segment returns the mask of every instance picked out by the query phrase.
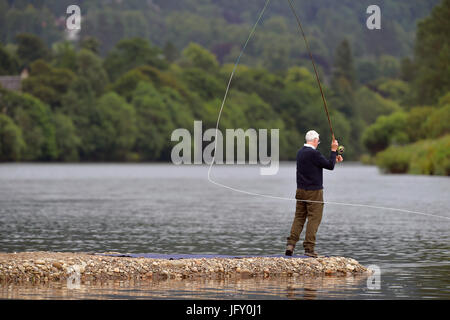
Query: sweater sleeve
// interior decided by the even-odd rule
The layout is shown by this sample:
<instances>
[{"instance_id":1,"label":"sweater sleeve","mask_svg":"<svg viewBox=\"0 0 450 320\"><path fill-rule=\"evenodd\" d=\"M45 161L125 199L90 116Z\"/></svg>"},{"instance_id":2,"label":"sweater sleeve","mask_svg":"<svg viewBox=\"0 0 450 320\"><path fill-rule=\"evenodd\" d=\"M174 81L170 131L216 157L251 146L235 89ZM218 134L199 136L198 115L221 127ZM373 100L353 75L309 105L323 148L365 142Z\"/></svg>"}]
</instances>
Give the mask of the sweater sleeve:
<instances>
[{"instance_id":1,"label":"sweater sleeve","mask_svg":"<svg viewBox=\"0 0 450 320\"><path fill-rule=\"evenodd\" d=\"M316 164L318 167L330 170L333 170L336 162L337 151L331 151L328 159L324 156L318 151L314 154L316 154Z\"/></svg>"}]
</instances>

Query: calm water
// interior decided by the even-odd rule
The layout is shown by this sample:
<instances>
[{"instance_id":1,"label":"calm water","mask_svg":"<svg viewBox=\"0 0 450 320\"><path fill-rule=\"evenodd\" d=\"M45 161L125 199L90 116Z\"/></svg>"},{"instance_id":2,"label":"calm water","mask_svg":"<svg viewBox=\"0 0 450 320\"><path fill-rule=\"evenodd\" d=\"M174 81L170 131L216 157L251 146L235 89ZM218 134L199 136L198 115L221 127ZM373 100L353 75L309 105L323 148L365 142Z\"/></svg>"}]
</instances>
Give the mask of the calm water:
<instances>
[{"instance_id":1,"label":"calm water","mask_svg":"<svg viewBox=\"0 0 450 320\"><path fill-rule=\"evenodd\" d=\"M294 214L295 202L250 196L219 187L207 181L207 166L178 166L164 164L1 164L0 169L0 251L72 251L95 252L113 251L136 253L192 253L246 255L280 254L284 252L285 242ZM382 209L327 204L317 238L316 251L324 255L340 255L354 258L364 265L378 265L381 270L381 289L369 291L365 278L343 278L204 281L120 282L84 285L78 290L68 290L64 283L37 287L20 286L0 287L0 297L31 298L241 298L245 299L348 298L353 299L450 298L450 220L442 218ZM450 179L446 177L395 175L381 175L375 167L346 163L337 166L333 172L324 171L325 201L399 208L450 217ZM284 163L276 176L260 176L258 167L240 166L214 166L211 177L223 184L248 191L270 195L293 198L295 191L295 163Z\"/></svg>"}]
</instances>

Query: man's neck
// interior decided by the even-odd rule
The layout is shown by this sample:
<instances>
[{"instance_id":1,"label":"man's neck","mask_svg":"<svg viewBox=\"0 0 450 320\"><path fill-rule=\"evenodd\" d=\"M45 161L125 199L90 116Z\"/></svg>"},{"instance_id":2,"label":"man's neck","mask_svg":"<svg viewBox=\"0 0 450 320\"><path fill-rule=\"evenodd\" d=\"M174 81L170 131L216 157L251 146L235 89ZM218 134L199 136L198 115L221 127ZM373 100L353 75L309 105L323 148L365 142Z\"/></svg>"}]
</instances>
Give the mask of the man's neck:
<instances>
[{"instance_id":1,"label":"man's neck","mask_svg":"<svg viewBox=\"0 0 450 320\"><path fill-rule=\"evenodd\" d=\"M308 143L305 143L304 146L314 148L312 149L316 149L316 147Z\"/></svg>"}]
</instances>

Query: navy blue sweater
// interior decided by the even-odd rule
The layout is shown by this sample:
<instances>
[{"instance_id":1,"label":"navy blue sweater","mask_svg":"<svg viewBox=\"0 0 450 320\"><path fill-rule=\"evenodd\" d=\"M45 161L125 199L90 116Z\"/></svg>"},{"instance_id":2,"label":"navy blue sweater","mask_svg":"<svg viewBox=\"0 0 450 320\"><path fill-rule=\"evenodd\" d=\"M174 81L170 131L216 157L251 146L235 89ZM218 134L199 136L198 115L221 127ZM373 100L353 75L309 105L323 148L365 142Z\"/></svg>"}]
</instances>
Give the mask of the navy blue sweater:
<instances>
[{"instance_id":1,"label":"navy blue sweater","mask_svg":"<svg viewBox=\"0 0 450 320\"><path fill-rule=\"evenodd\" d=\"M333 171L336 161L337 152L331 151L328 159L322 155L319 151L312 148L304 146L298 151L297 156L297 188L301 189L310 190L318 190L323 189L323 168Z\"/></svg>"}]
</instances>

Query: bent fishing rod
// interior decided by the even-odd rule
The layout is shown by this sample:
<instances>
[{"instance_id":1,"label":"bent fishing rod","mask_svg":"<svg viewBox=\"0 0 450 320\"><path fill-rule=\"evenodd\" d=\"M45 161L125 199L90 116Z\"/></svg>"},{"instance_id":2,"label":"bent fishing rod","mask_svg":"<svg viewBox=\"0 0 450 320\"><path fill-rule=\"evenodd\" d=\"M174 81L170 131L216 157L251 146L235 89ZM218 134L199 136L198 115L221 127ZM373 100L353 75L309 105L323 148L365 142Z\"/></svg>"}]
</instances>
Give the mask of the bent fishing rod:
<instances>
[{"instance_id":1,"label":"bent fishing rod","mask_svg":"<svg viewBox=\"0 0 450 320\"><path fill-rule=\"evenodd\" d=\"M330 117L326 101L322 87L317 70L308 42L298 15L296 12L291 0L288 0L290 8L294 15L296 19L299 29L300 32L303 37L310 59L312 63L317 82L319 87L324 107L328 121L329 126L331 135L333 142L335 139L335 137ZM337 150L338 154L342 155L343 154L345 149L344 146L340 145Z\"/></svg>"}]
</instances>

